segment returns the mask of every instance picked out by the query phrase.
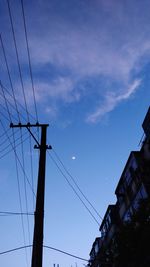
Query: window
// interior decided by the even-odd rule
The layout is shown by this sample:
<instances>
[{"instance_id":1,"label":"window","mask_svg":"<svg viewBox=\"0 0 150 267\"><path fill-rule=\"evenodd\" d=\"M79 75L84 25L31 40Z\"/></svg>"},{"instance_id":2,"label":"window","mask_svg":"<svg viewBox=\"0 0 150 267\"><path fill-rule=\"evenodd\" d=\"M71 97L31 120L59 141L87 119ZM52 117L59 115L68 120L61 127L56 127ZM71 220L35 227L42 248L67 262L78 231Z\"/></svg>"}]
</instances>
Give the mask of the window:
<instances>
[{"instance_id":1,"label":"window","mask_svg":"<svg viewBox=\"0 0 150 267\"><path fill-rule=\"evenodd\" d=\"M125 173L124 177L125 185L127 186L131 183L132 179L131 174L129 170L129 168Z\"/></svg>"},{"instance_id":2,"label":"window","mask_svg":"<svg viewBox=\"0 0 150 267\"><path fill-rule=\"evenodd\" d=\"M123 219L124 222L128 222L131 221L131 217L132 211L131 206L126 212Z\"/></svg>"},{"instance_id":3,"label":"window","mask_svg":"<svg viewBox=\"0 0 150 267\"><path fill-rule=\"evenodd\" d=\"M97 242L95 245L95 253L97 254L99 250L99 246Z\"/></svg>"},{"instance_id":4,"label":"window","mask_svg":"<svg viewBox=\"0 0 150 267\"><path fill-rule=\"evenodd\" d=\"M144 185L142 185L140 189L141 198L145 199L146 197L147 199L148 195L145 189Z\"/></svg>"},{"instance_id":5,"label":"window","mask_svg":"<svg viewBox=\"0 0 150 267\"><path fill-rule=\"evenodd\" d=\"M105 236L107 232L107 230L105 224L104 224L101 230L101 234L102 238L105 237Z\"/></svg>"},{"instance_id":6,"label":"window","mask_svg":"<svg viewBox=\"0 0 150 267\"><path fill-rule=\"evenodd\" d=\"M140 189L139 190L136 195L136 197L135 197L133 202L132 205L133 210L137 210L139 205L139 201L142 199L144 199L148 197L148 196L144 187L144 185L141 185Z\"/></svg>"}]
</instances>

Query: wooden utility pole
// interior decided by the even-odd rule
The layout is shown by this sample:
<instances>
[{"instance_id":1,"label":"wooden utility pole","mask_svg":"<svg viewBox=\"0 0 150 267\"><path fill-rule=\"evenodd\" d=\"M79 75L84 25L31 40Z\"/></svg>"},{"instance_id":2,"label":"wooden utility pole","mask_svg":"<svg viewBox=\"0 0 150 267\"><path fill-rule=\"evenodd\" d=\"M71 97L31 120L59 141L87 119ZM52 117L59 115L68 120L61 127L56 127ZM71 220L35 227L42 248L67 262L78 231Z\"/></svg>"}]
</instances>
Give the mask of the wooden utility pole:
<instances>
[{"instance_id":1,"label":"wooden utility pole","mask_svg":"<svg viewBox=\"0 0 150 267\"><path fill-rule=\"evenodd\" d=\"M29 123L23 126L20 122L17 126L11 123L10 127L18 127L22 128L23 127L27 128L30 133L36 142L35 148L40 150L39 164L38 177L37 189L36 202L35 217L34 232L33 239L32 260L31 267L42 267L43 249L43 239L44 219L44 205L45 185L45 178L46 158L46 151L47 149L51 149L51 146L47 146L46 143L46 135L48 124L38 124L40 123L35 124L31 124ZM41 142L39 145L39 143L33 134L30 129L32 127L41 127Z\"/></svg>"}]
</instances>

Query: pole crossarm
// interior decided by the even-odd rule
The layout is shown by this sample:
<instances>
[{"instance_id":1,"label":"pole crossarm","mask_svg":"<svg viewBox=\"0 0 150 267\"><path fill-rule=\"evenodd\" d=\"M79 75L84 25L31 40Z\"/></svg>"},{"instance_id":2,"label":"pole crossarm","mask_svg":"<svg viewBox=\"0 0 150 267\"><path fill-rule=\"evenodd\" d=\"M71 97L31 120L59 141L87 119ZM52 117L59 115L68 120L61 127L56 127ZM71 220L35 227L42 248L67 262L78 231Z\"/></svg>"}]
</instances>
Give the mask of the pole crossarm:
<instances>
[{"instance_id":1,"label":"pole crossarm","mask_svg":"<svg viewBox=\"0 0 150 267\"><path fill-rule=\"evenodd\" d=\"M16 124L10 123L10 128L27 128L27 129L35 141L37 145L34 146L35 149L40 149L41 147L41 146L36 138L30 129L30 128L35 127L42 127L40 128L44 127L46 128L50 125L48 124L41 124L37 122L36 124L29 124L31 123L23 124L20 123ZM46 147L44 148L48 149L52 149L52 146L50 145L46 145Z\"/></svg>"},{"instance_id":2,"label":"pole crossarm","mask_svg":"<svg viewBox=\"0 0 150 267\"><path fill-rule=\"evenodd\" d=\"M12 128L21 127L19 128L26 127L26 128L29 127L43 127L41 126L46 127L50 126L48 125L50 124L41 124L37 122L36 124L32 124L28 122L29 123L25 124L20 123L16 124L10 123L10 127Z\"/></svg>"}]
</instances>

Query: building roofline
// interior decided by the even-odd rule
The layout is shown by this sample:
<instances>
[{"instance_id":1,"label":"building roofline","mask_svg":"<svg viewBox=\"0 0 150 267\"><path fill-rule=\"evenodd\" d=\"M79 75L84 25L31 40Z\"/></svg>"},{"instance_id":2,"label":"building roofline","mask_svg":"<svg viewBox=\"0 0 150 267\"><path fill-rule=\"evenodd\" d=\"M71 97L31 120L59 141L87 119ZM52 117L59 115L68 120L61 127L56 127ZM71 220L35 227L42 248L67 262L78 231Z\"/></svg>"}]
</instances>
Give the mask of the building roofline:
<instances>
[{"instance_id":1,"label":"building roofline","mask_svg":"<svg viewBox=\"0 0 150 267\"><path fill-rule=\"evenodd\" d=\"M146 124L148 120L149 122L150 112L150 105L149 107L146 114L142 124L142 127L145 133L145 128L144 130L145 126L144 128L145 122Z\"/></svg>"},{"instance_id":2,"label":"building roofline","mask_svg":"<svg viewBox=\"0 0 150 267\"><path fill-rule=\"evenodd\" d=\"M104 224L106 218L109 210L111 208L113 208L117 205L115 204L112 204L108 205L107 209L101 224L99 228L100 232Z\"/></svg>"},{"instance_id":3,"label":"building roofline","mask_svg":"<svg viewBox=\"0 0 150 267\"><path fill-rule=\"evenodd\" d=\"M120 177L119 181L115 190L115 194L117 194L117 191L123 179L124 175L125 172L127 168L131 158L133 155L137 158L138 154L139 156L141 152L139 151L131 151L128 158L122 173Z\"/></svg>"},{"instance_id":4,"label":"building roofline","mask_svg":"<svg viewBox=\"0 0 150 267\"><path fill-rule=\"evenodd\" d=\"M93 242L91 250L89 254L91 257L91 254L94 248L96 243L98 243L96 242L102 238L100 237L96 237L94 242Z\"/></svg>"}]
</instances>

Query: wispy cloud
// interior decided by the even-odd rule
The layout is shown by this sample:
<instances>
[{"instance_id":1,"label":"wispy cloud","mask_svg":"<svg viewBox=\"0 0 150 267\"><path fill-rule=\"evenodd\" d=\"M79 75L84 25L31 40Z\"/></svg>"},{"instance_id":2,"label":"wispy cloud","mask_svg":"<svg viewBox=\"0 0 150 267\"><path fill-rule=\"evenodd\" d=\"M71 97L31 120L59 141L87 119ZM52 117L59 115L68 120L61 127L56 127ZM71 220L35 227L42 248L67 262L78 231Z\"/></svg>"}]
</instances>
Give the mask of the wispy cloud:
<instances>
[{"instance_id":1,"label":"wispy cloud","mask_svg":"<svg viewBox=\"0 0 150 267\"><path fill-rule=\"evenodd\" d=\"M137 79L129 86L125 92L118 95L114 93L110 94L112 93L107 94L105 97L104 103L98 107L97 107L96 111L91 114L87 117L87 122L94 123L95 123L101 119L105 114L110 112L120 103L125 100L126 100L132 96L130 95L133 95L140 85L141 84L141 80Z\"/></svg>"},{"instance_id":2,"label":"wispy cloud","mask_svg":"<svg viewBox=\"0 0 150 267\"><path fill-rule=\"evenodd\" d=\"M105 100L103 105L98 106L96 110L89 115L86 121L91 122L99 121L102 116L111 111L122 101L129 99L133 92L140 86L141 82L137 77L143 66L150 59L150 33L149 29L150 17L149 9L150 3L145 0L141 2L136 0L130 1L117 1L113 0L105 1L95 0L91 2L77 0L74 4L74 1L49 1L45 1L34 1L26 4L27 22L29 38L29 43L36 87L36 98L39 103L47 102L46 111L53 109L48 104L49 100L54 101L55 105L53 105L58 111L60 107L60 102L66 104L71 104L78 101L82 102L89 94L89 88L85 87L83 92L80 85L87 79L94 84L96 79L102 79L105 84L106 91L99 84L95 85L96 90L91 86L90 94L96 94L96 101L102 102L102 95ZM18 27L19 18L16 16L17 39L20 49L21 60L24 66L26 66L27 60L24 37ZM26 89L29 102L30 100L30 89ZM7 33L4 26L2 32L5 36ZM12 60L12 72L14 68L14 60ZM113 84L120 84L120 87L113 86ZM11 48L10 57L15 58L11 54L13 50ZM49 70L46 76L44 70ZM93 103L93 111L96 104L97 103ZM141 64L141 59L145 58ZM17 13L19 14L18 6ZM120 93L121 89L123 93Z\"/></svg>"}]
</instances>

